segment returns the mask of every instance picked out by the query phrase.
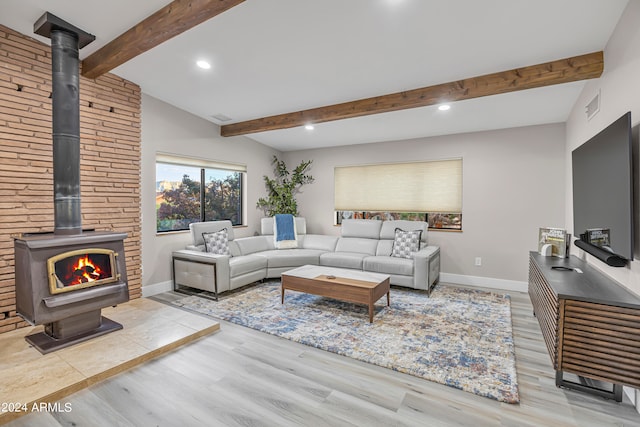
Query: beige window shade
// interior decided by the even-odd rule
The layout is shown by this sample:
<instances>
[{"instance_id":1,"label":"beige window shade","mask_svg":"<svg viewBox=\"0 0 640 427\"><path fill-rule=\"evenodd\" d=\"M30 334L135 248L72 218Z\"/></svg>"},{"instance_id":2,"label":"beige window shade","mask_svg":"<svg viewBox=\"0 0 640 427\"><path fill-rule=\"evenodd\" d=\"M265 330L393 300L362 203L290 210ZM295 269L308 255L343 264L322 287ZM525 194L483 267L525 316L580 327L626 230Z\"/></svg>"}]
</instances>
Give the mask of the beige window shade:
<instances>
[{"instance_id":1,"label":"beige window shade","mask_svg":"<svg viewBox=\"0 0 640 427\"><path fill-rule=\"evenodd\" d=\"M174 154L162 153L158 152L156 155L156 162L172 164L183 166L191 166L203 168L225 170L239 172L246 172L247 170L246 165L227 163L219 161L197 158L182 157Z\"/></svg>"},{"instance_id":2,"label":"beige window shade","mask_svg":"<svg viewBox=\"0 0 640 427\"><path fill-rule=\"evenodd\" d=\"M436 161L336 167L334 171L335 201L335 210L344 211L381 211L404 212L462 212L462 159Z\"/></svg>"}]
</instances>

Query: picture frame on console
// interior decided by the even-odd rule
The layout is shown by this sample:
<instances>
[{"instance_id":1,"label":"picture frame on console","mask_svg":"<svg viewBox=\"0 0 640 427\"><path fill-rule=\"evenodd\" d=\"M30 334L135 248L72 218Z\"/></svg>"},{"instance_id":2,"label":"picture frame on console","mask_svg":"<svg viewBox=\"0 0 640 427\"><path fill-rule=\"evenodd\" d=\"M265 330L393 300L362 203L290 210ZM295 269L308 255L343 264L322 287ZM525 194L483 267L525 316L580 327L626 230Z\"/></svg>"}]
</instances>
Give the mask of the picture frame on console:
<instances>
[{"instance_id":1,"label":"picture frame on console","mask_svg":"<svg viewBox=\"0 0 640 427\"><path fill-rule=\"evenodd\" d=\"M553 256L561 258L565 258L569 256L569 244L571 240L571 234L566 232L566 230L561 228L545 227L541 227L539 230L538 245L538 252L542 254L548 249L544 247L550 244L550 252L549 256Z\"/></svg>"}]
</instances>

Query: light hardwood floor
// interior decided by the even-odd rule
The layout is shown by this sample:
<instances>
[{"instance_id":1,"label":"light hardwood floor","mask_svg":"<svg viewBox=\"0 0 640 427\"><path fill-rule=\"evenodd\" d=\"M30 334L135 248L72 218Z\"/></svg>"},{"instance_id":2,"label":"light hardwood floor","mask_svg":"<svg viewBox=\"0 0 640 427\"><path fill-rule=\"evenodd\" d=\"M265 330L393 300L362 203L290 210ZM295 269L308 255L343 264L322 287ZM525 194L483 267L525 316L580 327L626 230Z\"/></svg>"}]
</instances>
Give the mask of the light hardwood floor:
<instances>
[{"instance_id":1,"label":"light hardwood floor","mask_svg":"<svg viewBox=\"0 0 640 427\"><path fill-rule=\"evenodd\" d=\"M627 399L621 403L555 387L554 372L527 294L509 291L512 298L512 313L521 404L507 404L330 353L222 321L220 331L145 364L68 397L60 405L69 404L70 412L33 413L12 422L7 426L265 426L619 426L640 426L640 416ZM158 297L168 302L183 295L167 293Z\"/></svg>"}]
</instances>

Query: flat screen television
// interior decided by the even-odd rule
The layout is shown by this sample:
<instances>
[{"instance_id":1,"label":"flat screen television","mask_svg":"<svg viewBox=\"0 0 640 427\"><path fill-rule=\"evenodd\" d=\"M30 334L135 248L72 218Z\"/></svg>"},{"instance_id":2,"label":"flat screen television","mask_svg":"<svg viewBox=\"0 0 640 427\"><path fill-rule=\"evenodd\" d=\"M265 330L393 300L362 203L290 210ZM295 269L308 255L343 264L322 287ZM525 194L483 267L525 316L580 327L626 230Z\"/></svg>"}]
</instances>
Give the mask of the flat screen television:
<instances>
[{"instance_id":1,"label":"flat screen television","mask_svg":"<svg viewBox=\"0 0 640 427\"><path fill-rule=\"evenodd\" d=\"M631 112L628 112L572 152L573 199L574 235L580 238L575 244L610 265L623 266L632 259L634 250L633 211L633 174Z\"/></svg>"}]
</instances>

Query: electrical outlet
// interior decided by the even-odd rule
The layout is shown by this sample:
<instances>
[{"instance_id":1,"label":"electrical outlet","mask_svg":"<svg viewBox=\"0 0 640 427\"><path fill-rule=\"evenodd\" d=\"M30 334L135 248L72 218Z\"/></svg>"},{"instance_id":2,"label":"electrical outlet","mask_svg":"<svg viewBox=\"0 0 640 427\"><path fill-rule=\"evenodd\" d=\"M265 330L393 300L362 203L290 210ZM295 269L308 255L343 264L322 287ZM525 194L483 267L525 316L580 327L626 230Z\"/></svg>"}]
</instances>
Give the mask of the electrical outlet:
<instances>
[{"instance_id":1,"label":"electrical outlet","mask_svg":"<svg viewBox=\"0 0 640 427\"><path fill-rule=\"evenodd\" d=\"M480 266L482 265L482 261L481 257L476 257L475 260L475 266Z\"/></svg>"}]
</instances>

